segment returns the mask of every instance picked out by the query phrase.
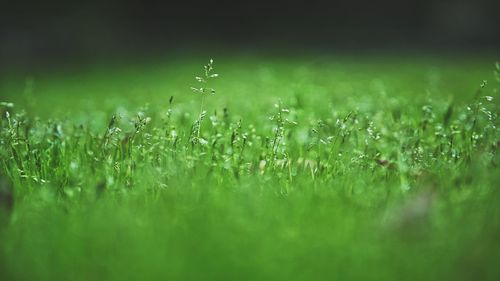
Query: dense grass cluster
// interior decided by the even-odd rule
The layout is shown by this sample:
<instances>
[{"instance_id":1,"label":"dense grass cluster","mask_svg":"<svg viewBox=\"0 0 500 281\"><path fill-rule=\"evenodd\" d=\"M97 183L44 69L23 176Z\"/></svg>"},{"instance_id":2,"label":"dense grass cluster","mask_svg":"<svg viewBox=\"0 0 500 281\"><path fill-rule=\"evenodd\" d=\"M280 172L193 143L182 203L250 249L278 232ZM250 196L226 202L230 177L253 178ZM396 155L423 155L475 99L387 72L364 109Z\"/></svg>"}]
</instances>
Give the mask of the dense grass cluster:
<instances>
[{"instance_id":1,"label":"dense grass cluster","mask_svg":"<svg viewBox=\"0 0 500 281\"><path fill-rule=\"evenodd\" d=\"M429 68L429 63L388 62L363 65L325 62L311 65L278 61L263 66L249 59L219 67L211 61L205 68L205 76L196 78L202 87L192 87L184 78L194 67L171 62L179 75L158 68L137 83L126 80L139 74L124 71L107 83L95 77L77 76L76 81L42 79L41 91L37 93L37 79L29 80L21 87L13 82L2 88L0 151L1 156L3 225L1 230L0 275L11 280L156 280L160 279L197 280L312 280L323 279L394 280L405 279L428 280L493 280L499 276L500 197L497 148L500 144L498 125L498 70L492 74L490 64L468 63ZM148 88L129 88L115 95L106 85L138 85ZM76 98L70 91L89 91ZM215 79L213 67L222 75ZM150 78L162 74L166 80ZM469 67L478 72L463 71Z\"/></svg>"}]
</instances>

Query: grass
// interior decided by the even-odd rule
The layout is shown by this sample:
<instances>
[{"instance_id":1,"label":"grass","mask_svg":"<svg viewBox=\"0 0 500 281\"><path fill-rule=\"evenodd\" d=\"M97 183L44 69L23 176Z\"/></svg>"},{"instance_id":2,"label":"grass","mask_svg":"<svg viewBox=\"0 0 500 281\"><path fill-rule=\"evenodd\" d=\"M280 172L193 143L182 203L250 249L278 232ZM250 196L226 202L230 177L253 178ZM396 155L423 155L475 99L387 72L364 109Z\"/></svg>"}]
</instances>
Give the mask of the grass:
<instances>
[{"instance_id":1,"label":"grass","mask_svg":"<svg viewBox=\"0 0 500 281\"><path fill-rule=\"evenodd\" d=\"M92 67L85 70L2 76L0 191L0 280L353 280L497 280L500 275L500 206L498 160L498 74L492 61L480 59L444 60L425 58L372 59L334 58L265 59L261 57L218 58L213 64L220 76L209 83L218 93L204 100L200 114L200 98L189 90L203 60L186 58L156 63Z\"/></svg>"}]
</instances>

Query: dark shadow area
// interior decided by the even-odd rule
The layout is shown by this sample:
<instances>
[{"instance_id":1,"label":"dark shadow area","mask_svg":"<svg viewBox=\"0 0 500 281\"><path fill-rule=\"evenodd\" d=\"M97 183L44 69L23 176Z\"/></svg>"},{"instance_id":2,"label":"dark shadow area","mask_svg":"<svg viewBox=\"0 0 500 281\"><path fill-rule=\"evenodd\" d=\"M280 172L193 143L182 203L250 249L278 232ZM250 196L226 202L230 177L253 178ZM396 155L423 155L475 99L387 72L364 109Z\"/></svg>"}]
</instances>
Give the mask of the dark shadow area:
<instances>
[{"instance_id":1,"label":"dark shadow area","mask_svg":"<svg viewBox=\"0 0 500 281\"><path fill-rule=\"evenodd\" d=\"M345 50L352 51L383 50L394 51L405 50L470 51L477 52L498 50L500 43L499 1L437 0L402 1L389 0L377 1L207 1L102 1L91 0L78 2L64 1L49 4L43 1L12 1L0 10L0 58L4 65L20 65L51 64L74 60L100 59L116 56L139 56L164 53L173 50L207 51L226 49L255 51L272 49L284 51L303 50Z\"/></svg>"}]
</instances>

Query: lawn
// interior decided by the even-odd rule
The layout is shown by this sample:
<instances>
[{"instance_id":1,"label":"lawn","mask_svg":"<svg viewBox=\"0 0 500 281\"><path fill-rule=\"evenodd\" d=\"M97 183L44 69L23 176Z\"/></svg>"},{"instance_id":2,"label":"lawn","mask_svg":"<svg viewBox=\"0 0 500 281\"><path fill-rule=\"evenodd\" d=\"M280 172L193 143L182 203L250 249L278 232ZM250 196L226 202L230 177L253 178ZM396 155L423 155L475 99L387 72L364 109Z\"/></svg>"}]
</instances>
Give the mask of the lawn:
<instances>
[{"instance_id":1,"label":"lawn","mask_svg":"<svg viewBox=\"0 0 500 281\"><path fill-rule=\"evenodd\" d=\"M4 72L0 79L0 144L0 280L500 280L500 204L498 148L500 144L497 114L499 109L500 66L488 58L460 56L443 58L428 56L276 56L234 55L215 55L212 71L208 55L177 56L125 63L88 63L79 68Z\"/></svg>"}]
</instances>

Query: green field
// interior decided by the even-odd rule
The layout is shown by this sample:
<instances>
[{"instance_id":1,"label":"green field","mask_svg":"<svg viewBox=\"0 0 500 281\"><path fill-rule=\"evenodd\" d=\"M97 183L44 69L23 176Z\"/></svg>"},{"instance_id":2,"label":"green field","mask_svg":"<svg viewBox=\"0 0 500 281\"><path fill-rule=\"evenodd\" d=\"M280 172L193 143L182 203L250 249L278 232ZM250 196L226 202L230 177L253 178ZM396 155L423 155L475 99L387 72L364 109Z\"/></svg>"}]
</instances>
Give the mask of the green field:
<instances>
[{"instance_id":1,"label":"green field","mask_svg":"<svg viewBox=\"0 0 500 281\"><path fill-rule=\"evenodd\" d=\"M205 79L203 68L209 56L179 56L135 63L89 63L83 68L4 72L0 79L1 115L0 152L0 280L500 280L500 181L498 148L500 144L497 114L499 109L500 66L492 59L459 57L369 57L257 56L217 55L210 75L218 72L219 77L208 79L208 84L196 82L195 75ZM215 94L192 92L191 87L215 88Z\"/></svg>"}]
</instances>

